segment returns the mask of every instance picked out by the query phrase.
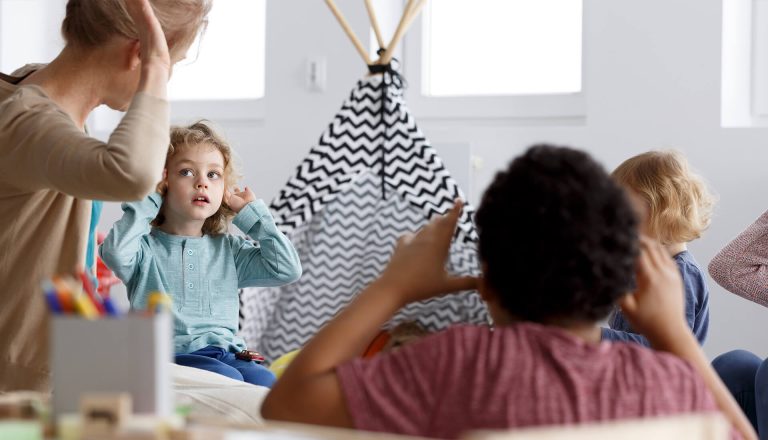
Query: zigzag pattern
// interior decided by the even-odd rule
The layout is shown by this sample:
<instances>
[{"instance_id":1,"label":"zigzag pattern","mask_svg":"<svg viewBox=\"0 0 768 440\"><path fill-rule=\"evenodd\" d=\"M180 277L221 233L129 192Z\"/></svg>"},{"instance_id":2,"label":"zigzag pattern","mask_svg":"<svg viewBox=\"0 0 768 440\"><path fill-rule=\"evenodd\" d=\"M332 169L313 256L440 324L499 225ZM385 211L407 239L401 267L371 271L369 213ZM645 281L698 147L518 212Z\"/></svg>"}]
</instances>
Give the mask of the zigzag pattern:
<instances>
[{"instance_id":1,"label":"zigzag pattern","mask_svg":"<svg viewBox=\"0 0 768 440\"><path fill-rule=\"evenodd\" d=\"M250 346L272 359L300 347L379 274L387 262L397 240L403 233L417 230L434 215L444 213L462 193L404 105L401 88L396 84L389 86L386 113L387 129L381 123L381 76L376 76L359 82L334 119L270 206L279 228L293 241L305 269L302 278L294 284L277 288L246 289L241 297L241 333ZM437 330L458 322L483 323L488 319L484 304L475 291L412 304L399 311L390 324L412 319L431 330ZM472 221L473 209L467 206L460 220L456 241L452 244L449 271L459 274L475 274L480 271L476 253L476 231ZM382 170L381 151L386 154ZM386 196L382 200L382 183Z\"/></svg>"},{"instance_id":2,"label":"zigzag pattern","mask_svg":"<svg viewBox=\"0 0 768 440\"><path fill-rule=\"evenodd\" d=\"M448 174L433 148L429 145L407 109L402 98L402 89L395 83L387 88L388 94L387 121L390 125L387 143L382 140L383 127L380 123L381 95L379 75L360 81L320 139L271 205L276 218L281 219L281 230L286 233L298 226L315 214L320 207L312 205L314 201L322 197L326 203L330 201L361 172L371 169L380 171L380 161L381 148L385 150L387 166L384 173L391 179L386 182L388 188L400 188L400 179L409 175L414 163L427 164L434 171L442 170ZM423 193L418 188L408 197L409 201L425 209L425 215L431 216L437 213L445 212L462 193L452 179L441 181L442 191L433 190ZM471 220L472 208L467 208L460 222L461 238L466 241L476 242L477 235ZM367 120L368 124L357 124L353 121Z\"/></svg>"}]
</instances>

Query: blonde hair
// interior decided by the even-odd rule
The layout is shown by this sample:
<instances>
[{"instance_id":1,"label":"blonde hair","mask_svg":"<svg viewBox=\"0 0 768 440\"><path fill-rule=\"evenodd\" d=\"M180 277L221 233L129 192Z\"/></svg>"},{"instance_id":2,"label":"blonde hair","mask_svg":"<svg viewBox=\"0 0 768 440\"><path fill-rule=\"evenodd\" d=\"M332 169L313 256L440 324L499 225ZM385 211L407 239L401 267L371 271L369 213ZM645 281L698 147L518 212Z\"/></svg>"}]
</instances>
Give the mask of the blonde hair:
<instances>
[{"instance_id":1,"label":"blonde hair","mask_svg":"<svg viewBox=\"0 0 768 440\"><path fill-rule=\"evenodd\" d=\"M80 48L94 48L106 42L116 35L130 39L138 39L138 34L134 24L126 9L124 0L68 0L66 7L66 12L61 31L67 43ZM212 0L150 0L150 3L163 30L172 56L179 55L179 51L186 51L199 33L207 27L207 16L212 6Z\"/></svg>"},{"instance_id":2,"label":"blonde hair","mask_svg":"<svg viewBox=\"0 0 768 440\"><path fill-rule=\"evenodd\" d=\"M224 160L224 167L223 174L225 189L232 188L241 177L236 169L236 165L233 160L233 151L228 142L214 130L210 122L206 120L200 120L188 126L171 126L170 143L167 153L165 167L167 168L174 155L186 149L202 145L208 145L220 152ZM231 219L235 214L224 201L223 201L216 213L206 219L202 228L202 232L207 235L212 235L226 233ZM165 222L162 206L159 214L152 222L152 226L160 226ZM162 196L166 195L167 188L163 188Z\"/></svg>"},{"instance_id":3,"label":"blonde hair","mask_svg":"<svg viewBox=\"0 0 768 440\"><path fill-rule=\"evenodd\" d=\"M629 158L613 171L612 176L617 182L638 194L646 203L649 209L648 231L664 244L688 242L700 237L710 224L715 198L708 190L702 178L690 170L687 161L683 155L675 151L651 151Z\"/></svg>"}]
</instances>

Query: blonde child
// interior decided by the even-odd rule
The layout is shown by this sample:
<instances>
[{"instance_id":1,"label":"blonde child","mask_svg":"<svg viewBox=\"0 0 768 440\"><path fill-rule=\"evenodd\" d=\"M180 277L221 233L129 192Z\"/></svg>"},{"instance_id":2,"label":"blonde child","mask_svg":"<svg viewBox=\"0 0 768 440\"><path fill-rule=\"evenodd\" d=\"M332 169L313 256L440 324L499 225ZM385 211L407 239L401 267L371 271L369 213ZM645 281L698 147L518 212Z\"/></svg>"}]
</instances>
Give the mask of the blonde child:
<instances>
[{"instance_id":1,"label":"blonde child","mask_svg":"<svg viewBox=\"0 0 768 440\"><path fill-rule=\"evenodd\" d=\"M100 248L102 259L126 285L132 309L144 309L150 291L165 291L173 298L176 363L219 373L232 378L263 386L271 386L275 376L256 362L236 358L236 353L246 350L244 340L237 336L239 309L238 288L250 286L271 286L289 283L299 278L301 271L298 255L288 239L278 231L266 205L247 188L241 191L233 186L235 179L230 146L204 120L186 127L173 127L163 177L157 191L140 202L123 203L124 215L113 227ZM254 240L227 234L228 223L231 218L235 225Z\"/></svg>"},{"instance_id":2,"label":"blonde child","mask_svg":"<svg viewBox=\"0 0 768 440\"><path fill-rule=\"evenodd\" d=\"M691 171L686 160L680 153L673 151L650 151L631 158L622 163L612 174L613 178L627 190L641 216L641 229L643 233L659 241L678 266L685 288L685 319L699 342L703 344L706 338L709 324L709 293L703 271L687 248L687 243L698 238L709 225L714 201L701 178ZM629 341L649 346L648 340L634 331L618 308L609 319L610 329L603 329L602 336L604 340Z\"/></svg>"}]
</instances>

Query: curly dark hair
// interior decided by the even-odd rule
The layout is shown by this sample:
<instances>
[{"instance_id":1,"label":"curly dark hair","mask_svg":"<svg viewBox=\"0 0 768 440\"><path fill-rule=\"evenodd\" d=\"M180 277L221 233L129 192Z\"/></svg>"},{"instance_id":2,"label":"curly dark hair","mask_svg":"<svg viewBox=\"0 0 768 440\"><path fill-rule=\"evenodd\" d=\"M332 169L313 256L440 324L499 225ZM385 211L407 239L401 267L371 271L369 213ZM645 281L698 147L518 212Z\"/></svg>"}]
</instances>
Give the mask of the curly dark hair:
<instances>
[{"instance_id":1,"label":"curly dark hair","mask_svg":"<svg viewBox=\"0 0 768 440\"><path fill-rule=\"evenodd\" d=\"M487 283L499 297L501 306L518 319L546 323L556 320L569 323L594 322L606 317L618 299L631 290L638 251L638 223L635 212L624 192L597 162L584 152L565 147L542 144L532 147L511 162L507 169L498 173L484 195L476 216L479 233L479 254L485 267L484 274Z\"/></svg>"}]
</instances>

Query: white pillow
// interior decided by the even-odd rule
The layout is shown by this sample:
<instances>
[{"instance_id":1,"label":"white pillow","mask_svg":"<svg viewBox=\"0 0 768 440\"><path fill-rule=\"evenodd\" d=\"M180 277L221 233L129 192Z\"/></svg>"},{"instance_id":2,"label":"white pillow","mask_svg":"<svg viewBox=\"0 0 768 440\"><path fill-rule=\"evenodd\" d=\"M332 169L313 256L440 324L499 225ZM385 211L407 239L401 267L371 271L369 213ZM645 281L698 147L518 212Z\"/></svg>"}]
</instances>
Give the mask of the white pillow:
<instances>
[{"instance_id":1,"label":"white pillow","mask_svg":"<svg viewBox=\"0 0 768 440\"><path fill-rule=\"evenodd\" d=\"M197 420L210 420L238 424L264 424L263 420L260 414L260 407L270 388L263 387L232 379L222 375L201 369L172 364L171 371L176 406L190 405L190 418Z\"/></svg>"}]
</instances>

